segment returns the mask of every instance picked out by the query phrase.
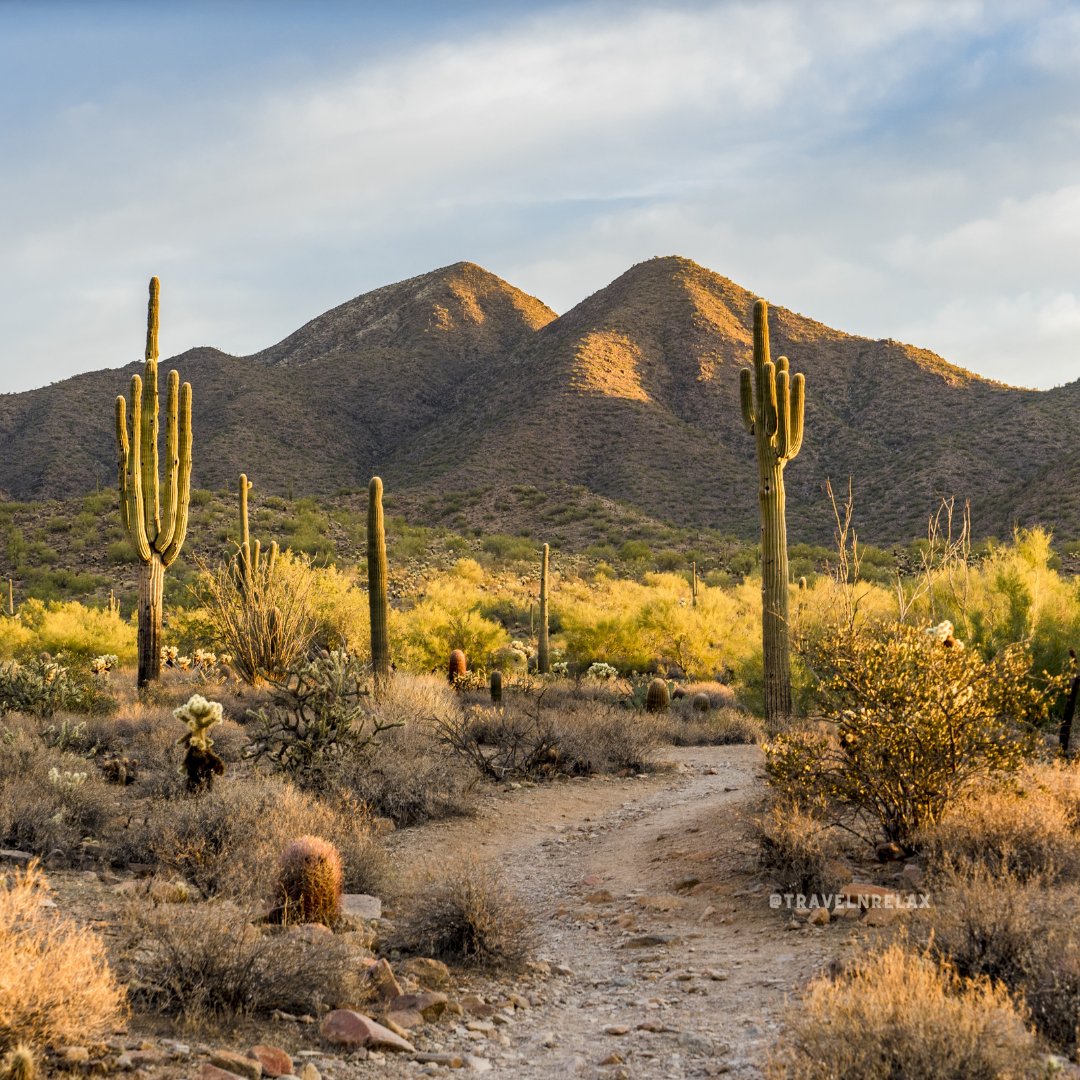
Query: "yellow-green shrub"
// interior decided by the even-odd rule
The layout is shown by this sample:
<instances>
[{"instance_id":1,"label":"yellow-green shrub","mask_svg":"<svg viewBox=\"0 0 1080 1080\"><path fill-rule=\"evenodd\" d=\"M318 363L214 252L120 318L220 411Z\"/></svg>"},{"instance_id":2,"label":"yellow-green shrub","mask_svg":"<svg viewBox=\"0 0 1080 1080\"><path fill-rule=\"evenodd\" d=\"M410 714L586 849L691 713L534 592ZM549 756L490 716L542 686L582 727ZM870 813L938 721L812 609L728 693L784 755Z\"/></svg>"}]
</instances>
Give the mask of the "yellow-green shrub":
<instances>
[{"instance_id":1,"label":"yellow-green shrub","mask_svg":"<svg viewBox=\"0 0 1080 1080\"><path fill-rule=\"evenodd\" d=\"M18 651L45 651L85 659L104 654L116 654L121 664L134 663L137 651L135 626L109 611L85 606L77 601L52 601L45 603L31 598L22 604L15 620L2 620L4 646L17 644ZM14 631L7 626L17 622L21 631Z\"/></svg>"}]
</instances>

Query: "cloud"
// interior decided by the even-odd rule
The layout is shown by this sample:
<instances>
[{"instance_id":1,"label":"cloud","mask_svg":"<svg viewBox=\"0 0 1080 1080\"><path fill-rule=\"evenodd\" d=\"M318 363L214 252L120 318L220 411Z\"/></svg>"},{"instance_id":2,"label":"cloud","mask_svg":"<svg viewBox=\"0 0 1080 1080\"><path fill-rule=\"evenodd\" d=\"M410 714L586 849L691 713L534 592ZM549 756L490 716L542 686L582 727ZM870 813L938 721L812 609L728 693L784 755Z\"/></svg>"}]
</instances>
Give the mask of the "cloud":
<instances>
[{"instance_id":1,"label":"cloud","mask_svg":"<svg viewBox=\"0 0 1080 1080\"><path fill-rule=\"evenodd\" d=\"M782 303L854 332L910 338L983 372L986 319L990 307L1002 342L1020 338L1022 296L1045 311L1043 349L1012 365L1027 381L1062 381L1072 333L1067 282L1077 280L1075 252L1077 140L1061 136L1080 127L1075 95L1051 93L1077 76L1067 62L1076 35L1067 5L969 2L774 3L576 4L461 26L448 22L347 64L264 62L237 75L167 66L159 83L101 82L63 102L31 132L9 134L20 151L0 177L6 243L0 254L0 286L11 301L0 314L0 381L19 389L81 370L127 362L140 347L146 277L163 277L163 347L171 353L202 343L244 354L269 344L326 308L358 292L462 258L473 258L563 310L643 257L685 254ZM324 12L328 44L335 21Z\"/></svg>"}]
</instances>

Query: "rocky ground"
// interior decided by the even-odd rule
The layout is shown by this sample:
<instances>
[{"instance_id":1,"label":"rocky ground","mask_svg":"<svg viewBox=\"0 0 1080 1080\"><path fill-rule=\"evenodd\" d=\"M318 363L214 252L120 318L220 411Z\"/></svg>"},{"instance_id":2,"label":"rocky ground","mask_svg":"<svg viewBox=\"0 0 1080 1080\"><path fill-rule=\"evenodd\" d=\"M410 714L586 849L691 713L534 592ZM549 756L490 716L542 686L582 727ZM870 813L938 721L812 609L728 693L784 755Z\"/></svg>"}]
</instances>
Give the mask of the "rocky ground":
<instances>
[{"instance_id":1,"label":"rocky ground","mask_svg":"<svg viewBox=\"0 0 1080 1080\"><path fill-rule=\"evenodd\" d=\"M540 786L514 785L485 794L479 816L400 831L388 839L395 858L402 867L477 854L496 863L534 911L539 929L534 962L520 975L491 978L446 973L439 965L391 958L385 1002L401 991L415 995L365 1010L392 1030L361 1047L336 1046L326 1033L349 1039L352 1017L278 1017L216 1032L177 1030L164 1020L138 1015L104 1047L67 1048L74 1074L121 1071L155 1080L227 1080L238 1075L297 1075L303 1080L450 1075L457 1069L524 1078L573 1076L655 1078L759 1075L769 1050L776 1042L785 1005L807 979L852 948L867 922L845 918L820 927L770 906L770 886L754 865L755 847L746 825L762 790L760 751L755 746L668 748L671 767L645 777L573 779ZM58 902L105 928L117 886L86 872L54 874ZM262 1066L249 1053L255 1045L285 1050L286 1059L262 1051Z\"/></svg>"}]
</instances>

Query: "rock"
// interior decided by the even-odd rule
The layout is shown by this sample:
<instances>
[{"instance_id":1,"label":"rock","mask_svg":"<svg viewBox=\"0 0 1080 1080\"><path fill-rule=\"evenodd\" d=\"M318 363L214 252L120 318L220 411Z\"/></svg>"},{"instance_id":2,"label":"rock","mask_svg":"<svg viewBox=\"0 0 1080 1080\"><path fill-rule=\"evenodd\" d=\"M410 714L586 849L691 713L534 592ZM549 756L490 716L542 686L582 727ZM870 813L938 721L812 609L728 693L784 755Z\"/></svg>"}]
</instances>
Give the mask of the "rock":
<instances>
[{"instance_id":1,"label":"rock","mask_svg":"<svg viewBox=\"0 0 1080 1080\"><path fill-rule=\"evenodd\" d=\"M249 1080L260 1080L262 1073L262 1066L259 1060L247 1057L235 1052L227 1050L213 1051L210 1057L210 1064L235 1076L245 1077Z\"/></svg>"},{"instance_id":2,"label":"rock","mask_svg":"<svg viewBox=\"0 0 1080 1080\"><path fill-rule=\"evenodd\" d=\"M817 926L825 926L829 924L830 920L829 910L824 907L819 907L812 910L807 920L810 925Z\"/></svg>"},{"instance_id":3,"label":"rock","mask_svg":"<svg viewBox=\"0 0 1080 1080\"><path fill-rule=\"evenodd\" d=\"M415 1012L421 1015L423 1019L432 1020L438 1019L446 1010L448 1003L448 996L442 992L427 991L413 994L402 994L388 1002L387 1007L388 1012Z\"/></svg>"},{"instance_id":4,"label":"rock","mask_svg":"<svg viewBox=\"0 0 1080 1080\"><path fill-rule=\"evenodd\" d=\"M293 1063L290 1055L280 1048L258 1044L251 1047L248 1055L261 1063L263 1074L268 1077L275 1078L287 1076L293 1073Z\"/></svg>"},{"instance_id":5,"label":"rock","mask_svg":"<svg viewBox=\"0 0 1080 1080\"><path fill-rule=\"evenodd\" d=\"M394 1010L386 1013L383 1017L383 1023L392 1030L403 1035L413 1028L422 1026L425 1018L418 1012L410 1010Z\"/></svg>"},{"instance_id":6,"label":"rock","mask_svg":"<svg viewBox=\"0 0 1080 1080\"><path fill-rule=\"evenodd\" d=\"M701 883L701 879L692 876L681 879L674 885L676 892L687 892L693 889Z\"/></svg>"},{"instance_id":7,"label":"rock","mask_svg":"<svg viewBox=\"0 0 1080 1080\"><path fill-rule=\"evenodd\" d=\"M666 912L683 909L684 901L679 897L668 894L658 894L639 897L637 901L638 905L647 910Z\"/></svg>"},{"instance_id":8,"label":"rock","mask_svg":"<svg viewBox=\"0 0 1080 1080\"><path fill-rule=\"evenodd\" d=\"M65 1064L75 1066L83 1064L88 1062L90 1058L90 1053L88 1048L83 1046L69 1046L62 1049L59 1054Z\"/></svg>"},{"instance_id":9,"label":"rock","mask_svg":"<svg viewBox=\"0 0 1080 1080\"><path fill-rule=\"evenodd\" d=\"M29 862L34 856L30 853L15 849L8 849L0 848L0 859L10 862L25 864Z\"/></svg>"},{"instance_id":10,"label":"rock","mask_svg":"<svg viewBox=\"0 0 1080 1080\"><path fill-rule=\"evenodd\" d=\"M237 1074L220 1068L210 1063L203 1063L197 1076L197 1080L236 1080Z\"/></svg>"},{"instance_id":11,"label":"rock","mask_svg":"<svg viewBox=\"0 0 1080 1080\"><path fill-rule=\"evenodd\" d=\"M448 986L452 980L448 967L443 963L437 960L429 958L418 957L409 959L402 968L403 973L428 988L436 988Z\"/></svg>"},{"instance_id":12,"label":"rock","mask_svg":"<svg viewBox=\"0 0 1080 1080\"><path fill-rule=\"evenodd\" d=\"M895 842L879 843L874 850L878 861L883 863L902 860L907 856L908 852L899 844Z\"/></svg>"},{"instance_id":13,"label":"rock","mask_svg":"<svg viewBox=\"0 0 1080 1080\"><path fill-rule=\"evenodd\" d=\"M623 1064L625 1059L616 1052L612 1052L597 1064L602 1067Z\"/></svg>"},{"instance_id":14,"label":"rock","mask_svg":"<svg viewBox=\"0 0 1080 1080\"><path fill-rule=\"evenodd\" d=\"M403 991L386 959L381 959L368 969L366 977L380 999L387 1002L401 996Z\"/></svg>"},{"instance_id":15,"label":"rock","mask_svg":"<svg viewBox=\"0 0 1080 1080\"><path fill-rule=\"evenodd\" d=\"M621 947L629 949L640 948L652 948L676 943L678 939L671 936L649 934L632 937L623 942Z\"/></svg>"},{"instance_id":16,"label":"rock","mask_svg":"<svg viewBox=\"0 0 1080 1080\"><path fill-rule=\"evenodd\" d=\"M460 1000L460 1004L465 1014L482 1019L487 1019L494 1015L497 1010L494 1006L487 1003L476 994L466 994Z\"/></svg>"},{"instance_id":17,"label":"rock","mask_svg":"<svg viewBox=\"0 0 1080 1080\"><path fill-rule=\"evenodd\" d=\"M490 1061L484 1058L469 1054L465 1056L465 1063L468 1068L473 1071L485 1073L491 1071L492 1065Z\"/></svg>"},{"instance_id":18,"label":"rock","mask_svg":"<svg viewBox=\"0 0 1080 1080\"><path fill-rule=\"evenodd\" d=\"M603 1033L610 1036L619 1036L626 1035L630 1030L627 1025L617 1024L612 1024L604 1027L603 1029Z\"/></svg>"},{"instance_id":19,"label":"rock","mask_svg":"<svg viewBox=\"0 0 1080 1080\"><path fill-rule=\"evenodd\" d=\"M587 894L584 898L586 903L595 905L613 903L614 897L610 891L604 889Z\"/></svg>"},{"instance_id":20,"label":"rock","mask_svg":"<svg viewBox=\"0 0 1080 1080\"><path fill-rule=\"evenodd\" d=\"M416 1049L406 1039L368 1017L352 1010L338 1009L327 1014L320 1027L320 1032L325 1039L335 1045L347 1047L358 1047L414 1053Z\"/></svg>"},{"instance_id":21,"label":"rock","mask_svg":"<svg viewBox=\"0 0 1080 1080\"><path fill-rule=\"evenodd\" d=\"M904 867L901 873L902 880L910 887L916 889L921 889L925 881L925 872L923 868L915 863L908 863Z\"/></svg>"},{"instance_id":22,"label":"rock","mask_svg":"<svg viewBox=\"0 0 1080 1080\"><path fill-rule=\"evenodd\" d=\"M433 1064L452 1069L460 1069L465 1067L466 1061L465 1056L460 1054L439 1052L439 1053L418 1053L414 1060L421 1064Z\"/></svg>"},{"instance_id":23,"label":"rock","mask_svg":"<svg viewBox=\"0 0 1080 1080\"><path fill-rule=\"evenodd\" d=\"M348 893L342 895L341 902L342 915L349 918L362 921L381 919L382 915L382 902L380 898L366 894L354 894Z\"/></svg>"},{"instance_id":24,"label":"rock","mask_svg":"<svg viewBox=\"0 0 1080 1080\"><path fill-rule=\"evenodd\" d=\"M309 1062L303 1066L298 1075L300 1080L322 1080L321 1074L317 1068L313 1063Z\"/></svg>"}]
</instances>

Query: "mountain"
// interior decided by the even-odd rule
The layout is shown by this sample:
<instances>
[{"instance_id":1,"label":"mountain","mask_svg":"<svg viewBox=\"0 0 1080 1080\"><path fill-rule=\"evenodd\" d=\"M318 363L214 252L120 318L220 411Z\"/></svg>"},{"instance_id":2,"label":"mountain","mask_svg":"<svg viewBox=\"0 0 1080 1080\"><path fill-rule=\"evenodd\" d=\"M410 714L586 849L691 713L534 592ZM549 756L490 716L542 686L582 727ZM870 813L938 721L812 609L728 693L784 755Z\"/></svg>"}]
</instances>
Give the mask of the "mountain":
<instances>
[{"instance_id":1,"label":"mountain","mask_svg":"<svg viewBox=\"0 0 1080 1080\"><path fill-rule=\"evenodd\" d=\"M758 528L754 447L740 420L737 370L750 362L753 294L686 259L666 257L639 264L562 316L476 265L461 263L364 294L323 314L274 346L243 359L201 347L164 362L193 383L196 437L194 483L220 489L246 470L264 493L324 494L361 489L377 471L419 521L455 515L460 523L536 532L533 491L564 501L574 489L631 506L654 519L752 537ZM1064 538L1080 537L1080 453L1074 439L1080 382L1046 392L1016 389L982 379L927 351L893 341L852 336L775 305L769 315L774 355L786 354L807 380L806 433L802 452L787 468L790 531L794 540L828 540L832 515L822 490L827 476L840 490L852 476L860 534L879 543L912 538L943 495L971 500L977 533L1003 535L1017 523L1045 522ZM127 369L90 373L32 392L0 397L0 486L13 497L70 496L113 480L112 402L138 364Z\"/></svg>"}]
</instances>

